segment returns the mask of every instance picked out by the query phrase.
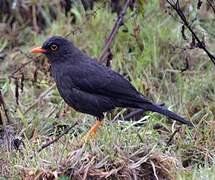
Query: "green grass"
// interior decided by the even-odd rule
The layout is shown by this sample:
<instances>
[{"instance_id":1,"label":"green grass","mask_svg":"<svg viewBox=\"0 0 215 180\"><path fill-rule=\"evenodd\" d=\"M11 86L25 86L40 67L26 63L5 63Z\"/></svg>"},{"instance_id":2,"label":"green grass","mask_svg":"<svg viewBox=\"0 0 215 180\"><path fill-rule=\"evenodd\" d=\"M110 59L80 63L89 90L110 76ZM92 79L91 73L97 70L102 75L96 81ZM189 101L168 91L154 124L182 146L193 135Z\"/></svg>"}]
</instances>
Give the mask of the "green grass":
<instances>
[{"instance_id":1,"label":"green grass","mask_svg":"<svg viewBox=\"0 0 215 180\"><path fill-rule=\"evenodd\" d=\"M41 45L46 38L56 34L64 36L69 32L79 27L81 31L67 37L77 46L93 57L99 57L107 36L111 30L117 16L104 8L97 8L95 16L89 15L87 19L82 6L76 6L71 10L76 16L76 24L70 24L72 17L66 18L57 5L57 19L51 23L39 34L28 26L16 30L18 35L11 40L8 35L0 37L0 49L8 55L0 65L2 70L0 84L10 116L13 123L9 125L13 129L15 137L22 137L25 147L21 146L20 150L7 151L3 145L0 150L1 154L0 158L2 173L2 177L10 177L14 179L30 176L34 177L59 176L63 179L68 179L69 175L80 177L88 176L99 177L119 178L123 175L128 178L148 178L157 176L169 179L177 178L181 180L190 179L214 179L215 169L214 160L215 156L214 143L215 134L214 123L214 77L213 66L209 59L200 49L188 50L182 50L188 43L181 38L181 25L159 8L158 1L154 0L144 6L144 17L139 14L131 18L132 11L128 10L126 15L125 26L121 27L111 47L113 55L112 68L127 77L138 90L157 103L164 102L167 107L191 120L197 126L193 129L182 126L169 145L166 145L173 132L181 125L173 123L165 118L154 113L150 113L138 120L145 123L137 126L137 121L126 121L121 120L125 110L120 108L105 116L106 121L94 139L81 148L75 145L95 121L93 117L81 114L66 106L55 87L40 100L37 98L51 87L53 80L44 68L43 60L32 63L22 70L25 78L23 92L20 91L19 106L15 104L15 82L8 80L8 75L22 63L28 60L24 55L19 53L16 48L28 52L32 47ZM42 144L55 138L63 130L59 127L72 125L76 120L80 120L77 125L66 135L52 145L37 153ZM186 57L191 65L188 70L181 74L180 69L184 67ZM213 30L213 26L206 22L200 22L199 26L207 26L208 31ZM37 82L33 83L33 73L37 67ZM210 49L214 49L214 40L209 38ZM48 11L46 7L43 13L47 14L47 21L50 22ZM6 117L1 112L4 122ZM173 50L173 46L180 47ZM37 99L38 103L32 106Z\"/></svg>"}]
</instances>

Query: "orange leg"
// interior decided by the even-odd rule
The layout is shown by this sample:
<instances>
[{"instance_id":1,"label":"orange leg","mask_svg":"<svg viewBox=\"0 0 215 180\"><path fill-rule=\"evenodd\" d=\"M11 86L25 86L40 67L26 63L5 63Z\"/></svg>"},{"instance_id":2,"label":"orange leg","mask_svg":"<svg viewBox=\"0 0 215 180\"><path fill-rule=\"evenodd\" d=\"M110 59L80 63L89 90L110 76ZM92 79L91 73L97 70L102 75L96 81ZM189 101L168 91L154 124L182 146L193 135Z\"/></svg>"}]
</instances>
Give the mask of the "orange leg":
<instances>
[{"instance_id":1,"label":"orange leg","mask_svg":"<svg viewBox=\"0 0 215 180\"><path fill-rule=\"evenodd\" d=\"M95 134L96 136L96 132L98 128L102 125L102 120L98 120L97 118L96 122L91 128L88 132L81 140L81 144L83 144L90 140Z\"/></svg>"}]
</instances>

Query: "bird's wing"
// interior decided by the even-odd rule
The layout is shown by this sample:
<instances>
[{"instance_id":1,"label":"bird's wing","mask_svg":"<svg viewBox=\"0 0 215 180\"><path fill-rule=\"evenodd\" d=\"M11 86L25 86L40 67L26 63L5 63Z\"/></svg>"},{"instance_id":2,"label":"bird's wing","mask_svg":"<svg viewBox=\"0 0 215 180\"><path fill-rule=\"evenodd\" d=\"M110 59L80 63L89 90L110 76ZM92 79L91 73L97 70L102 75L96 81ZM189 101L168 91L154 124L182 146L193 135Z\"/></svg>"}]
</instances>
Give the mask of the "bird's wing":
<instances>
[{"instance_id":1,"label":"bird's wing","mask_svg":"<svg viewBox=\"0 0 215 180\"><path fill-rule=\"evenodd\" d=\"M93 62L89 62L81 64L80 63L77 67L73 67L71 70L68 66L68 71L72 72L70 73L66 73L67 75L70 74L70 78L77 88L83 91L90 93L97 94L114 98L117 98L132 101L150 102L134 88L129 81L124 78L124 77L108 68L102 65L92 61Z\"/></svg>"}]
</instances>

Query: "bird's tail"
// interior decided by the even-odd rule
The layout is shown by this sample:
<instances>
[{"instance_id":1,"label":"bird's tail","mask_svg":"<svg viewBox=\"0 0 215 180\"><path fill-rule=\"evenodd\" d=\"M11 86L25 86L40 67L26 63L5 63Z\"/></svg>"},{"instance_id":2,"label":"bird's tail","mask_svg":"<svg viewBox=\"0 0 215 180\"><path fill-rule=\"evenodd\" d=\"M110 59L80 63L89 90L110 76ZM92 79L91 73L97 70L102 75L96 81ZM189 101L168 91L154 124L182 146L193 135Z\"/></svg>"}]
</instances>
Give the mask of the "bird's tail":
<instances>
[{"instance_id":1,"label":"bird's tail","mask_svg":"<svg viewBox=\"0 0 215 180\"><path fill-rule=\"evenodd\" d=\"M150 103L146 105L144 102L142 105L141 103L141 108L145 109L146 110L156 112L164 115L170 118L180 122L189 126L194 127L194 124L193 126L192 122L189 121L173 112L169 110L164 107L154 104Z\"/></svg>"}]
</instances>

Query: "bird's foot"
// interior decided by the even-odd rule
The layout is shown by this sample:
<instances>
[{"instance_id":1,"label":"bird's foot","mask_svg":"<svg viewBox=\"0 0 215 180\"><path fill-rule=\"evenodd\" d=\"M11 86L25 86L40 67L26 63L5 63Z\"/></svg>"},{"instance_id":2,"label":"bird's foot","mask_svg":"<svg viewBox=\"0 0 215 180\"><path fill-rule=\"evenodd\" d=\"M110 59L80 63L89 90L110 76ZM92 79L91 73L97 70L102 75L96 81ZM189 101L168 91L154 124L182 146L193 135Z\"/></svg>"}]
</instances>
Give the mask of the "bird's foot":
<instances>
[{"instance_id":1,"label":"bird's foot","mask_svg":"<svg viewBox=\"0 0 215 180\"><path fill-rule=\"evenodd\" d=\"M86 143L95 136L98 128L102 125L102 121L100 120L96 120L96 122L91 128L85 136L79 141L78 146L81 146L85 144Z\"/></svg>"}]
</instances>

